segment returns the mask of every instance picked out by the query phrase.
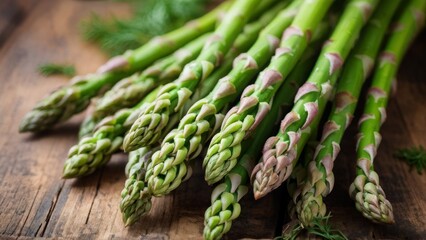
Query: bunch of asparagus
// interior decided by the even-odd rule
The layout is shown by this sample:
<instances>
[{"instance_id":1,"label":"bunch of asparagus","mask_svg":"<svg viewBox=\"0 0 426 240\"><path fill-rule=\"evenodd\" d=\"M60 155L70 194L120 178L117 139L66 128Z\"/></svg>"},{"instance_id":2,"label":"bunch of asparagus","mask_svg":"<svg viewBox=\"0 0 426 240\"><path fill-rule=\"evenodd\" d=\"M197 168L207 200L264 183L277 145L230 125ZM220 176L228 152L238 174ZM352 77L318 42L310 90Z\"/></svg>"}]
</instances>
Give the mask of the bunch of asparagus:
<instances>
[{"instance_id":1,"label":"bunch of asparagus","mask_svg":"<svg viewBox=\"0 0 426 240\"><path fill-rule=\"evenodd\" d=\"M334 183L333 164L338 155L343 136L352 119L366 79L372 75L364 110L359 122L355 178L349 190L357 209L367 218L375 222L394 223L392 205L386 198L373 163L381 139L380 128L386 118L386 107L401 59L423 25L426 8L426 0L351 0L334 5L332 0L262 0L236 0L225 2L205 15L176 30L153 39L141 47L111 59L93 74L75 77L72 83L57 90L41 101L24 118L20 127L21 132L38 132L64 121L87 108L92 101L93 109L82 125L79 142L70 149L64 168L63 178L75 178L90 174L105 165L114 153L121 151L129 152L129 160L126 167L126 180L121 196L120 208L126 225L132 224L150 211L152 197L159 197L169 194L191 176L191 160L202 159L208 185L216 184L211 196L211 206L206 210L204 235L205 239L219 239L230 230L232 223L239 215L242 208L238 201L248 192L251 177L254 197L258 199L268 194L290 178L289 191L293 200L291 211L304 227L309 227L318 218L327 216L324 198L332 191ZM332 105L330 113L324 117L327 104Z\"/></svg>"}]
</instances>

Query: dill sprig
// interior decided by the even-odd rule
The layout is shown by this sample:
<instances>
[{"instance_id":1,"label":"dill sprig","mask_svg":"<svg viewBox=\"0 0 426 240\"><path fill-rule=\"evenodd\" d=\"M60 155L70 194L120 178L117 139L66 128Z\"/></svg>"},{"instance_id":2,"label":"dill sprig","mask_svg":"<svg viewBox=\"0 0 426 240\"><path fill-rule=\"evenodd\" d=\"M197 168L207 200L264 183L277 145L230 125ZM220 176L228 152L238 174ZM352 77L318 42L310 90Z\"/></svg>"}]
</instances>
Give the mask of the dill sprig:
<instances>
[{"instance_id":1,"label":"dill sprig","mask_svg":"<svg viewBox=\"0 0 426 240\"><path fill-rule=\"evenodd\" d=\"M327 240L348 240L348 238L340 231L332 228L331 224L329 222L331 215L329 215L322 217L315 218L312 222L311 226L304 226L300 224L295 224L290 227L287 231L280 239L285 240L294 240L298 239L301 234L305 233L311 236L315 236L320 237Z\"/></svg>"},{"instance_id":2,"label":"dill sprig","mask_svg":"<svg viewBox=\"0 0 426 240\"><path fill-rule=\"evenodd\" d=\"M405 161L410 167L411 168L416 168L418 173L421 174L423 170L426 170L426 151L423 146L419 146L417 147L407 148L398 150L395 154L396 157L400 159Z\"/></svg>"},{"instance_id":3,"label":"dill sprig","mask_svg":"<svg viewBox=\"0 0 426 240\"><path fill-rule=\"evenodd\" d=\"M58 75L63 75L71 77L75 75L76 71L73 65L64 65L49 63L38 66L38 69L39 73L45 76Z\"/></svg>"},{"instance_id":4,"label":"dill sprig","mask_svg":"<svg viewBox=\"0 0 426 240\"><path fill-rule=\"evenodd\" d=\"M133 15L130 19L120 19L114 18L110 20L105 20L94 13L89 19L82 22L82 32L85 39L99 44L102 50L113 56L120 54L129 49L134 49L142 45L154 36L163 34L181 26L189 20L199 16L204 13L205 7L208 0L140 0L138 1L128 1L134 10Z\"/></svg>"}]
</instances>

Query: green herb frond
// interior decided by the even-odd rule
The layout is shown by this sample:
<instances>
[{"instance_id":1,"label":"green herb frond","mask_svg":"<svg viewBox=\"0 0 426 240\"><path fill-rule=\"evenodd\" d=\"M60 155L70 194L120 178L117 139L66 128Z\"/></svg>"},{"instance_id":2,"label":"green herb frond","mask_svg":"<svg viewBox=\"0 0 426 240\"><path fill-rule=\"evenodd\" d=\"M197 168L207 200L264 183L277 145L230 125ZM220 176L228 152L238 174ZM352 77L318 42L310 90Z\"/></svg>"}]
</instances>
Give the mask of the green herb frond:
<instances>
[{"instance_id":1,"label":"green herb frond","mask_svg":"<svg viewBox=\"0 0 426 240\"><path fill-rule=\"evenodd\" d=\"M87 20L83 21L81 25L83 35L86 40L92 41L98 43L105 52L111 55L116 55L121 54L128 49L134 49L142 45L155 36L163 34L179 27L189 20L199 16L204 12L206 4L209 0L143 0L139 1L128 1L134 11L133 16L129 19L118 19L114 18L110 20L106 20L94 14Z\"/></svg>"},{"instance_id":2,"label":"green herb frond","mask_svg":"<svg viewBox=\"0 0 426 240\"><path fill-rule=\"evenodd\" d=\"M405 161L411 168L416 168L418 173L422 175L422 171L426 170L426 151L423 146L419 146L417 147L407 148L398 150L395 154L396 157L400 159Z\"/></svg>"},{"instance_id":3,"label":"green herb frond","mask_svg":"<svg viewBox=\"0 0 426 240\"><path fill-rule=\"evenodd\" d=\"M82 32L84 39L91 41L98 41L102 38L109 32L110 32L112 28L111 24L106 22L99 16L93 13L92 13L91 17L88 19L82 21L81 24Z\"/></svg>"},{"instance_id":4,"label":"green herb frond","mask_svg":"<svg viewBox=\"0 0 426 240\"><path fill-rule=\"evenodd\" d=\"M274 240L296 240L303 230L304 229L302 225L298 222L292 222L287 225L283 232L283 236L277 238Z\"/></svg>"},{"instance_id":5,"label":"green herb frond","mask_svg":"<svg viewBox=\"0 0 426 240\"><path fill-rule=\"evenodd\" d=\"M331 224L329 222L331 215L329 215L322 217L315 218L312 222L311 226L306 227L299 224L294 225L285 232L281 239L286 240L293 240L298 239L301 234L305 233L311 236L315 236L320 237L327 240L348 240L348 238L340 231L332 228Z\"/></svg>"},{"instance_id":6,"label":"green herb frond","mask_svg":"<svg viewBox=\"0 0 426 240\"><path fill-rule=\"evenodd\" d=\"M39 66L38 65L38 69L39 73L45 76L58 75L63 75L71 77L75 75L76 71L73 65L62 65L50 63L47 64L43 64Z\"/></svg>"}]
</instances>

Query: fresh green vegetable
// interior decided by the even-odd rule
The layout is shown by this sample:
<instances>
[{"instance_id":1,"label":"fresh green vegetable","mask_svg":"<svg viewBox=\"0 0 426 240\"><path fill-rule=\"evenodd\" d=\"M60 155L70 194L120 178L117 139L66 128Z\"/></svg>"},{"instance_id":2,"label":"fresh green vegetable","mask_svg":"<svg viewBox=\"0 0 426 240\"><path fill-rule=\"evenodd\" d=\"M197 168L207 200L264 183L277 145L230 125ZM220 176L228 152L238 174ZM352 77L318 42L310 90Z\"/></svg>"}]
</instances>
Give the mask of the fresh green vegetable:
<instances>
[{"instance_id":1,"label":"fresh green vegetable","mask_svg":"<svg viewBox=\"0 0 426 240\"><path fill-rule=\"evenodd\" d=\"M342 70L342 75L338 83L332 109L327 121L324 126L321 140L316 149L315 159L311 159L308 165L308 172L305 183L299 191L301 194L297 196L297 211L299 220L306 226L310 225L313 218L324 216L326 212L326 207L322 199L331 192L334 185L333 164L340 150L340 143L347 127L350 123L354 114L361 89L372 68L388 26L400 2L399 0L390 0L385 2L380 3L363 31L360 38Z\"/></svg>"},{"instance_id":2,"label":"fresh green vegetable","mask_svg":"<svg viewBox=\"0 0 426 240\"><path fill-rule=\"evenodd\" d=\"M148 103L153 101L159 89L156 89L146 96L138 105L131 109L123 109L116 113L103 119L97 126L93 134L82 138L77 145L70 148L67 159L64 165L63 178L73 178L88 175L94 172L94 171L108 162L112 154L122 146L123 136L137 113L141 111Z\"/></svg>"},{"instance_id":3,"label":"fresh green vegetable","mask_svg":"<svg viewBox=\"0 0 426 240\"><path fill-rule=\"evenodd\" d=\"M222 124L220 132L214 135L208 149L204 162L204 166L214 165L216 161L220 165L224 165L227 169L231 169L236 164L235 157L232 161L222 162L222 157L216 157L223 155L234 155L233 149L238 154L242 140L248 136L258 125L269 110L271 101L275 93L300 59L308 44L312 33L326 13L332 1L326 0L315 0L311 1L304 1L299 12L296 16L291 26L284 31L283 35L281 47L277 49L276 53L270 64L259 76L254 84L247 86L241 97L239 104L231 109L227 114ZM214 171L218 167L208 168ZM207 171L206 176L210 175Z\"/></svg>"},{"instance_id":4,"label":"fresh green vegetable","mask_svg":"<svg viewBox=\"0 0 426 240\"><path fill-rule=\"evenodd\" d=\"M151 195L144 180L146 172L146 168L154 150L145 146L144 148L138 149L129 153L129 160L126 166L126 172L127 178L124 189L122 190L121 195L120 209L122 213L123 221L126 226L130 225L134 223L142 216L146 214L150 211L152 205L151 200Z\"/></svg>"},{"instance_id":5,"label":"fresh green vegetable","mask_svg":"<svg viewBox=\"0 0 426 240\"><path fill-rule=\"evenodd\" d=\"M421 28L425 21L420 17L419 13L424 14L426 11L426 1L422 0L412 0L404 6L402 13L396 21L397 29L390 34L380 57L375 71L373 75L372 81L362 115L359 122L359 129L358 140L356 148L357 154L357 161L356 178L350 187L349 192L355 203L357 210L361 212L363 216L375 222L388 223L394 223L393 210L391 204L386 198L386 196L380 184L379 176L374 167L373 161L376 155L381 139L380 131L381 125L386 121L386 108L391 88L392 83L395 79L398 68L402 58L410 44Z\"/></svg>"},{"instance_id":6,"label":"fresh green vegetable","mask_svg":"<svg viewBox=\"0 0 426 240\"><path fill-rule=\"evenodd\" d=\"M303 148L309 138L309 134L304 134L310 131L310 125L318 117L318 113L323 111L327 102L332 94L332 92L340 72L340 69L349 53L356 41L364 25L369 18L371 13L375 8L378 2L377 0L350 0L347 5L339 21L332 34L328 43L324 47L317 61L313 71L307 81L299 90L295 98L295 104L291 112L286 115L282 121L279 133L275 136L269 138L265 144L264 153L262 159L255 168L253 172L253 189L256 199L260 198L281 185L290 175L297 161L297 152Z\"/></svg>"},{"instance_id":7,"label":"fresh green vegetable","mask_svg":"<svg viewBox=\"0 0 426 240\"><path fill-rule=\"evenodd\" d=\"M194 39L214 29L217 16L222 10L227 8L228 3L224 3L214 10L203 16L186 24L182 27L159 37L153 39L138 49L128 51L122 55L112 58L105 64L98 69L97 73L73 78L72 83L61 88L55 91L36 105L35 108L26 114L20 125L20 132L26 132L30 131L34 132L44 130L68 119L75 114L80 112L87 108L91 99L97 95L102 91L110 88L121 79L147 67L157 60L168 55Z\"/></svg>"},{"instance_id":8,"label":"fresh green vegetable","mask_svg":"<svg viewBox=\"0 0 426 240\"><path fill-rule=\"evenodd\" d=\"M131 151L143 146L149 146L158 142L164 128L167 126L170 116L180 111L200 82L207 78L218 65L229 50L240 32L241 32L256 4L256 0L237 0L233 5L211 37L196 60L186 65L178 79L174 82L166 85L161 89L157 98L140 116L133 125L127 134L124 141L124 147L125 151Z\"/></svg>"},{"instance_id":9,"label":"fresh green vegetable","mask_svg":"<svg viewBox=\"0 0 426 240\"><path fill-rule=\"evenodd\" d=\"M93 130L97 123L105 117L113 114L119 110L125 108L133 107L135 105L147 94L156 87L174 80L182 71L184 65L198 56L209 34L205 34L189 43L171 55L164 58L155 63L151 66L140 73L135 74L118 82L114 87L104 94L101 98L97 100L92 113L87 115L80 128L80 138L93 132Z\"/></svg>"},{"instance_id":10,"label":"fresh green vegetable","mask_svg":"<svg viewBox=\"0 0 426 240\"><path fill-rule=\"evenodd\" d=\"M163 191L167 193L179 186L182 180L186 175L188 161L194 158L200 154L202 149L202 145L217 127L223 118L220 112L225 105L235 99L243 85L247 85L250 80L260 69L272 54L275 48L272 44L279 40L272 37L279 36L292 17L290 13L294 11L297 4L284 14L279 15L278 20L274 20L260 35L257 41L249 51L241 57L239 61L234 61L234 69L227 76L220 80L213 91L206 97L200 100L193 105L182 119L177 129L172 131L165 137L160 150L154 154L152 163L148 168L147 179L155 194L162 194ZM252 24L248 31L258 32L274 18L281 8L275 8L263 16L256 25ZM170 176L169 181L164 181L164 176ZM250 54L255 55L257 59L251 58ZM164 164L167 160L171 164ZM150 169L157 169L155 172ZM155 189L165 189L160 191ZM166 150L173 149L173 151Z\"/></svg>"},{"instance_id":11,"label":"fresh green vegetable","mask_svg":"<svg viewBox=\"0 0 426 240\"><path fill-rule=\"evenodd\" d=\"M243 196L247 193L249 184L249 176L257 159L261 153L262 144L270 135L276 127L274 127L281 118L283 114L290 110L293 103L292 101L296 93L298 88L308 76L309 72L305 70L312 68L317 52L318 46L308 48L301 60L290 75L291 85L283 86L275 97L271 110L256 130L254 135L248 139L244 140L240 155L234 168L221 177L222 183L216 186L212 193L211 206L205 211L205 222L204 235L205 239L220 239L224 234L230 230L233 221L239 216L241 209L239 202ZM278 17L273 21L278 21Z\"/></svg>"}]
</instances>

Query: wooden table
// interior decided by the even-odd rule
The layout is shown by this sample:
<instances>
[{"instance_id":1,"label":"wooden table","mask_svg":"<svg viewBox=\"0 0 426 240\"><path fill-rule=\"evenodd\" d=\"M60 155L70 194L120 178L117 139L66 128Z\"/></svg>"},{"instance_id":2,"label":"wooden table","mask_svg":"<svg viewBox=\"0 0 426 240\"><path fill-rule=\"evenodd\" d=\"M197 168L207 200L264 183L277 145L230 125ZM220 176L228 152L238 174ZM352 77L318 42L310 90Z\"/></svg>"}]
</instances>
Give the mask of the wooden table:
<instances>
[{"instance_id":1,"label":"wooden table","mask_svg":"<svg viewBox=\"0 0 426 240\"><path fill-rule=\"evenodd\" d=\"M23 239L37 237L49 239L200 239L202 235L204 210L209 206L211 189L204 183L199 164L192 179L184 184L171 195L154 200L154 206L150 214L132 227L125 228L122 222L118 204L125 177L123 173L126 155L117 154L106 167L91 176L76 180L61 180L62 166L68 150L77 140L76 134L83 115L76 116L70 121L42 134L17 134L19 121L28 110L48 92L66 83L67 79L59 77L43 78L36 73L36 66L48 62L74 63L81 74L93 71L107 59L96 47L81 40L77 24L93 11L106 15L111 14L126 15L129 9L123 4L98 1L71 1L1 0L0 5L0 216L0 239ZM388 112L388 120L383 128L383 141L377 157L377 169L380 174L383 187L394 208L396 224L391 226L372 224L358 213L348 195L348 187L354 177L354 136L356 129L352 125L342 145L342 151L335 165L336 187L326 201L333 215L333 224L351 239L426 239L426 177L409 170L405 164L391 156L397 148L422 144L426 147L426 37L424 33L414 44L404 61L399 74L398 95L391 100ZM242 202L242 215L235 223L226 239L253 238L271 238L279 234L284 223L288 221L286 207L288 200L286 189L282 188L260 201L254 201L250 193Z\"/></svg>"}]
</instances>

